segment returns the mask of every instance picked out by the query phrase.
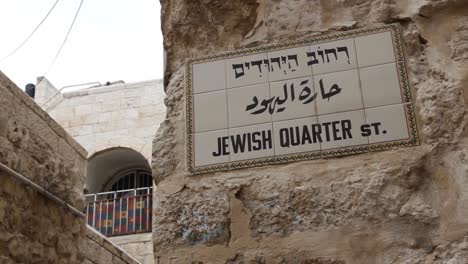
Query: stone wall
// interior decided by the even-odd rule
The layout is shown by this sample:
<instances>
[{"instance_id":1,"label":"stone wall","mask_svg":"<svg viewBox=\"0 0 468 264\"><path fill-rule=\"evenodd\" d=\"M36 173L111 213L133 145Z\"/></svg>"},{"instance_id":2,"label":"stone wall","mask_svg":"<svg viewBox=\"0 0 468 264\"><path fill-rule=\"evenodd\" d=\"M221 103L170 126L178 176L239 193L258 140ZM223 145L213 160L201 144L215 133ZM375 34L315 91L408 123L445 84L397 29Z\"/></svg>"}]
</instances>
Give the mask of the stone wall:
<instances>
[{"instance_id":1,"label":"stone wall","mask_svg":"<svg viewBox=\"0 0 468 264\"><path fill-rule=\"evenodd\" d=\"M150 264L154 263L153 247L152 238L152 233L143 233L145 234L140 234L120 236L111 237L108 239L123 249L131 255L138 259L143 263Z\"/></svg>"},{"instance_id":2,"label":"stone wall","mask_svg":"<svg viewBox=\"0 0 468 264\"><path fill-rule=\"evenodd\" d=\"M73 213L49 198L39 193L28 186L15 180L12 176L0 170L0 263L4 264L25 263L72 263L97 264L118 263L137 264L141 263L101 235L84 225L84 218Z\"/></svg>"},{"instance_id":3,"label":"stone wall","mask_svg":"<svg viewBox=\"0 0 468 264\"><path fill-rule=\"evenodd\" d=\"M0 72L0 161L37 184L80 210L84 207L83 189L85 178L85 165L87 153L73 138L29 97L4 75Z\"/></svg>"},{"instance_id":4,"label":"stone wall","mask_svg":"<svg viewBox=\"0 0 468 264\"><path fill-rule=\"evenodd\" d=\"M103 86L73 91L65 89L53 99L46 102L40 97L36 99L45 102L41 106L76 140L88 151L89 157L100 151L115 147L125 147L130 148L142 154L149 160L151 156L151 142L160 123L164 120L165 108L163 103L164 91L160 80L128 84L117 83L107 86ZM36 92L40 95L54 89L46 79L38 85Z\"/></svg>"},{"instance_id":5,"label":"stone wall","mask_svg":"<svg viewBox=\"0 0 468 264\"><path fill-rule=\"evenodd\" d=\"M156 263L325 263L329 264L396 263L465 263L467 259L468 220L468 181L466 108L468 104L468 2L453 0L388 0L314 1L260 0L224 1L218 0L196 1L167 0L162 2L162 21L167 63L165 83L167 114L155 138L153 148L153 173L157 188L154 199L153 238ZM323 34L362 28L389 23L399 23L402 28L407 58L408 72L417 113L421 146L343 157L191 176L187 172L185 163L184 63L186 59L243 47L253 47L309 38Z\"/></svg>"},{"instance_id":6,"label":"stone wall","mask_svg":"<svg viewBox=\"0 0 468 264\"><path fill-rule=\"evenodd\" d=\"M0 72L0 162L2 166L0 170L0 263L10 264L19 263L100 263L124 263L135 264L140 263L131 258L125 252L111 244L88 234L83 215L79 213L83 208L84 202L83 192L86 151L61 127L22 91ZM18 173L31 183L21 182L3 165ZM91 258L105 259L105 262L90 262ZM112 262L107 261L110 250ZM79 211L73 211L71 206L76 207ZM97 241L99 246L90 246Z\"/></svg>"},{"instance_id":7,"label":"stone wall","mask_svg":"<svg viewBox=\"0 0 468 264\"><path fill-rule=\"evenodd\" d=\"M78 217L58 204L17 181L0 169L0 263L8 264L19 263L81 263L83 258L77 247L81 241L82 235L85 229L83 219Z\"/></svg>"},{"instance_id":8,"label":"stone wall","mask_svg":"<svg viewBox=\"0 0 468 264\"><path fill-rule=\"evenodd\" d=\"M58 98L62 97L58 90L47 78L43 77L38 77L37 80L37 85L34 100L38 105L42 106L46 106L50 107L57 99Z\"/></svg>"},{"instance_id":9,"label":"stone wall","mask_svg":"<svg viewBox=\"0 0 468 264\"><path fill-rule=\"evenodd\" d=\"M133 257L133 255L127 254L127 252L122 250L119 246L113 243L105 237L99 233L90 228L87 228L86 233L86 237L81 245L81 252L85 252L83 264L105 264L109 263L116 264L138 264L142 263Z\"/></svg>"},{"instance_id":10,"label":"stone wall","mask_svg":"<svg viewBox=\"0 0 468 264\"><path fill-rule=\"evenodd\" d=\"M83 208L84 171L86 151L81 147L55 122L5 76L0 72L0 162L23 175L38 185L78 208ZM81 263L82 256L77 248L85 228L83 220L56 203L23 184L13 179L11 175L0 169L0 263Z\"/></svg>"}]
</instances>

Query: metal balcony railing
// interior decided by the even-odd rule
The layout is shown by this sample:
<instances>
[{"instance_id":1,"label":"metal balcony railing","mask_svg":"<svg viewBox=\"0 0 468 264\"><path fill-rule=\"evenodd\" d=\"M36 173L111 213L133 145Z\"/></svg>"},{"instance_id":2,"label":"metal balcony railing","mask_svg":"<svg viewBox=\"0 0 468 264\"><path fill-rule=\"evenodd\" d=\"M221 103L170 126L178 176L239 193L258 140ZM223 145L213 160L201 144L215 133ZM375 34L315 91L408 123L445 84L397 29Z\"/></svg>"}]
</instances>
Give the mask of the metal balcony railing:
<instances>
[{"instance_id":1,"label":"metal balcony railing","mask_svg":"<svg viewBox=\"0 0 468 264\"><path fill-rule=\"evenodd\" d=\"M127 190L123 190L85 195L86 199L86 214L87 224L106 236L116 236L147 232L151 232L152 214L152 187L147 188L142 188Z\"/></svg>"}]
</instances>

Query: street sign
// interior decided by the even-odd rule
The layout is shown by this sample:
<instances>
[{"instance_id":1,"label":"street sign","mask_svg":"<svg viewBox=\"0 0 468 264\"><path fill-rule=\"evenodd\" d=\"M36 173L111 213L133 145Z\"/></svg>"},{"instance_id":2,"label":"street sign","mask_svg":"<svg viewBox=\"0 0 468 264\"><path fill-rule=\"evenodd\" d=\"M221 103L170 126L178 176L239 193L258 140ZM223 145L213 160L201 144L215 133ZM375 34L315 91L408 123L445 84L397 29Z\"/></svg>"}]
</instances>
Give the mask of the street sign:
<instances>
[{"instance_id":1,"label":"street sign","mask_svg":"<svg viewBox=\"0 0 468 264\"><path fill-rule=\"evenodd\" d=\"M419 144L416 122L406 70L405 61L399 25L394 24L328 35L294 42L240 50L189 60L186 66L186 142L188 170L195 174L312 159L361 153L399 147L415 146Z\"/></svg>"}]
</instances>

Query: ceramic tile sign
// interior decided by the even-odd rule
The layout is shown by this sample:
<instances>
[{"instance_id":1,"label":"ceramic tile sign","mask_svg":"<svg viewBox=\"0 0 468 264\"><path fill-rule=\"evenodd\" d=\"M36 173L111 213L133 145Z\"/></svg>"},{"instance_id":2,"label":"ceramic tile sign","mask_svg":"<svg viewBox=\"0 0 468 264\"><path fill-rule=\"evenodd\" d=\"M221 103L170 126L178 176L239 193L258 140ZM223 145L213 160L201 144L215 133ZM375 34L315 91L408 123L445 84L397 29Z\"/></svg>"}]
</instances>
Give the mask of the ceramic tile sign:
<instances>
[{"instance_id":1,"label":"ceramic tile sign","mask_svg":"<svg viewBox=\"0 0 468 264\"><path fill-rule=\"evenodd\" d=\"M186 67L186 142L188 170L194 174L344 155L419 145L416 122L406 70L399 25L394 24L324 36L312 39L263 47L240 50L189 60Z\"/></svg>"}]
</instances>

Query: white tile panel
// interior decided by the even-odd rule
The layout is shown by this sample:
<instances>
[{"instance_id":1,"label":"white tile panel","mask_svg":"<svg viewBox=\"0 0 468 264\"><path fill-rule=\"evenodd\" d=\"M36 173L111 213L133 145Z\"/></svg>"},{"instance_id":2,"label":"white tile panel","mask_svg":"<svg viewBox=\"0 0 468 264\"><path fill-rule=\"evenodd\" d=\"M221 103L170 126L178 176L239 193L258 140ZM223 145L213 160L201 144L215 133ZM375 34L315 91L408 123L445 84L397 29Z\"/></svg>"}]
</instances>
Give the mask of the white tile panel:
<instances>
[{"instance_id":1,"label":"white tile panel","mask_svg":"<svg viewBox=\"0 0 468 264\"><path fill-rule=\"evenodd\" d=\"M277 82L272 82L270 85L270 90L271 98L274 98L274 106L273 121L301 118L304 117L308 117L316 115L316 102L318 94L314 88L313 77L303 77L297 79L285 80Z\"/></svg>"},{"instance_id":2,"label":"white tile panel","mask_svg":"<svg viewBox=\"0 0 468 264\"><path fill-rule=\"evenodd\" d=\"M226 89L226 81L225 60L219 60L221 61L216 61L197 64L193 64L193 92L194 94L225 89Z\"/></svg>"},{"instance_id":3,"label":"white tile panel","mask_svg":"<svg viewBox=\"0 0 468 264\"><path fill-rule=\"evenodd\" d=\"M393 47L392 37L391 32L383 32L376 34L368 35L355 38L355 44L356 46L358 63L359 67L364 67L382 64L393 62L395 61L395 55Z\"/></svg>"},{"instance_id":4,"label":"white tile panel","mask_svg":"<svg viewBox=\"0 0 468 264\"><path fill-rule=\"evenodd\" d=\"M363 108L361 92L359 84L359 77L358 70L351 70L347 71L331 73L323 75L314 76L314 85L317 92L317 111L319 115L359 109Z\"/></svg>"},{"instance_id":5,"label":"white tile panel","mask_svg":"<svg viewBox=\"0 0 468 264\"><path fill-rule=\"evenodd\" d=\"M228 89L228 99L229 127L236 127L262 123L271 122L270 104L262 103L270 100L269 83L254 85L240 88ZM250 104L253 108L249 110L247 108Z\"/></svg>"},{"instance_id":6,"label":"white tile panel","mask_svg":"<svg viewBox=\"0 0 468 264\"><path fill-rule=\"evenodd\" d=\"M223 147L226 143L228 136L229 133L228 130L220 130L216 131L212 131L208 132L198 133L194 135L195 153L195 166L201 166L210 165L228 162L230 161L230 155L228 152L230 151L230 147ZM227 152L223 151L227 148ZM222 149L220 152L220 148Z\"/></svg>"},{"instance_id":7,"label":"white tile panel","mask_svg":"<svg viewBox=\"0 0 468 264\"><path fill-rule=\"evenodd\" d=\"M309 63L311 63L313 67L313 74L315 75L333 72L353 69L357 68L356 54L355 49L354 41L351 37L350 39L328 42L318 44L310 46L310 52L308 55Z\"/></svg>"},{"instance_id":8,"label":"white tile panel","mask_svg":"<svg viewBox=\"0 0 468 264\"><path fill-rule=\"evenodd\" d=\"M259 54L239 57L226 60L227 88L237 87L269 82L268 81L269 67L269 61L266 53Z\"/></svg>"},{"instance_id":9,"label":"white tile panel","mask_svg":"<svg viewBox=\"0 0 468 264\"><path fill-rule=\"evenodd\" d=\"M228 123L227 94L226 90L221 90L223 91L218 91L199 94L194 95L194 118L195 132L203 132L213 130L228 129Z\"/></svg>"},{"instance_id":10,"label":"white tile panel","mask_svg":"<svg viewBox=\"0 0 468 264\"><path fill-rule=\"evenodd\" d=\"M398 140L403 140L409 138L408 128L407 124L404 104L399 104L395 105L373 108L367 109L365 110L367 122L367 124L375 124L370 127L372 133L369 137L370 143L380 143Z\"/></svg>"},{"instance_id":11,"label":"white tile panel","mask_svg":"<svg viewBox=\"0 0 468 264\"><path fill-rule=\"evenodd\" d=\"M275 155L274 148L274 144L272 124L270 123L257 125L244 127L234 128L229 129L230 140L230 149L231 153L230 157L231 161L236 161L260 158L264 157L273 156Z\"/></svg>"},{"instance_id":12,"label":"white tile panel","mask_svg":"<svg viewBox=\"0 0 468 264\"><path fill-rule=\"evenodd\" d=\"M361 126L365 124L366 121L363 109L357 111L345 112L341 113L326 115L318 117L319 122L322 126L322 132L321 134L322 138L321 149L323 150L360 145L367 145L369 141L367 137L362 136L361 131Z\"/></svg>"},{"instance_id":13,"label":"white tile panel","mask_svg":"<svg viewBox=\"0 0 468 264\"><path fill-rule=\"evenodd\" d=\"M364 105L365 108L388 105L393 104L402 103L401 89L397 72L397 68L395 63L388 64L385 64L363 68L359 69Z\"/></svg>"},{"instance_id":14,"label":"white tile panel","mask_svg":"<svg viewBox=\"0 0 468 264\"><path fill-rule=\"evenodd\" d=\"M268 53L269 65L269 82L275 81L295 78L307 76L312 76L312 67L307 65L308 61L306 54L310 51L308 46L303 47L281 50Z\"/></svg>"},{"instance_id":15,"label":"white tile panel","mask_svg":"<svg viewBox=\"0 0 468 264\"><path fill-rule=\"evenodd\" d=\"M276 156L280 155L300 153L320 150L320 143L318 138L314 136L314 128L316 132L318 130L312 126L314 125L318 126L317 117L309 117L311 118L306 118L283 121L273 123L274 132L275 150Z\"/></svg>"}]
</instances>

